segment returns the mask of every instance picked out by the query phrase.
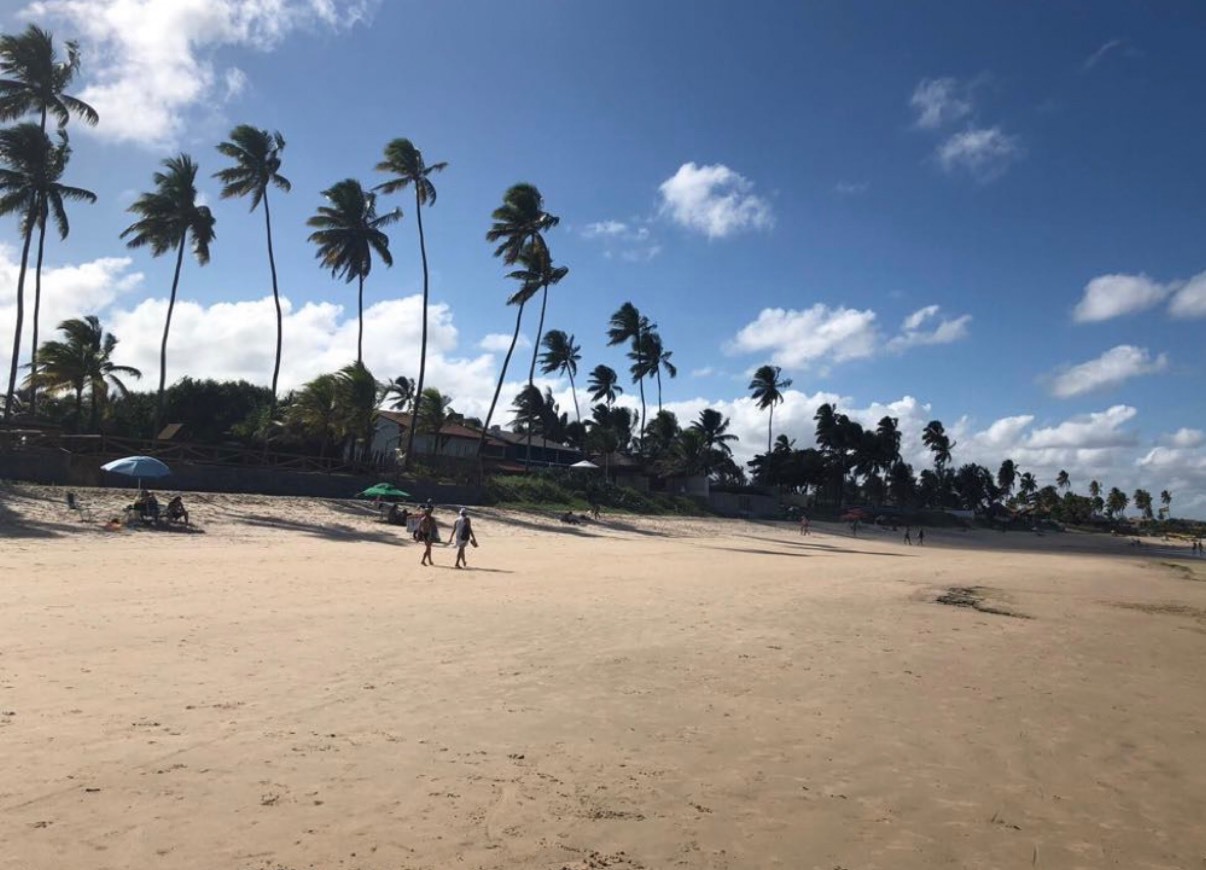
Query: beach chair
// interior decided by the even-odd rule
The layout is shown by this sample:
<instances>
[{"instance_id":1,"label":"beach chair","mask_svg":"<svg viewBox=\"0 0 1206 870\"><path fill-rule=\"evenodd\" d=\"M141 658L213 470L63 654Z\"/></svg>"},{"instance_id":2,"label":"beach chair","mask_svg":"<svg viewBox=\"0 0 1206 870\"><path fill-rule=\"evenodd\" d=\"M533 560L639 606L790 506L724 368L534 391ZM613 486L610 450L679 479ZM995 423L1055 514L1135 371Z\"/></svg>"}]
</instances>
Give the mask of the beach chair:
<instances>
[{"instance_id":1,"label":"beach chair","mask_svg":"<svg viewBox=\"0 0 1206 870\"><path fill-rule=\"evenodd\" d=\"M91 511L82 503L74 492L70 491L66 493L66 505L68 510L76 513L81 521L92 522L93 518Z\"/></svg>"}]
</instances>

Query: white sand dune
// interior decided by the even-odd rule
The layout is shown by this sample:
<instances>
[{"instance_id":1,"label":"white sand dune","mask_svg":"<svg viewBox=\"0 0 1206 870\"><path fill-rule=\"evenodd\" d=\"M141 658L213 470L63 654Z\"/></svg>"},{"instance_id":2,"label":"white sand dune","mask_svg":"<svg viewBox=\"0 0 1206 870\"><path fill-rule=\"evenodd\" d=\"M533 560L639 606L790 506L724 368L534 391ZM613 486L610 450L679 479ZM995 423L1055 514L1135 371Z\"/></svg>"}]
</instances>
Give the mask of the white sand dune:
<instances>
[{"instance_id":1,"label":"white sand dune","mask_svg":"<svg viewBox=\"0 0 1206 870\"><path fill-rule=\"evenodd\" d=\"M895 535L815 525L807 538L785 525L608 517L582 528L500 511L478 511L471 571L452 571L453 551L436 549L437 568L419 567L419 548L351 503L241 496L189 496L196 532L103 531L66 513L59 490L10 486L0 498L0 868L179 868L249 870L448 868L849 868L1200 868L1206 807L1206 564L1103 537L930 532L925 548L903 546ZM129 492L82 492L99 519L117 512ZM956 599L984 610L935 603L953 587L976 587Z\"/></svg>"}]
</instances>

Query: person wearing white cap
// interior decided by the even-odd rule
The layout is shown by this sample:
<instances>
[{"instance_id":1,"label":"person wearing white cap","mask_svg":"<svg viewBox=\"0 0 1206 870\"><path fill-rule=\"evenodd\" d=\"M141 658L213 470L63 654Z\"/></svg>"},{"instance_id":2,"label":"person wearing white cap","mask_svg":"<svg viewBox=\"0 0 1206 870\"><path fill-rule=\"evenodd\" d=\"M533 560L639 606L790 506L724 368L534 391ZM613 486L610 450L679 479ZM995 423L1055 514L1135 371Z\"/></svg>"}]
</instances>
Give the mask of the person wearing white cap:
<instances>
[{"instance_id":1,"label":"person wearing white cap","mask_svg":"<svg viewBox=\"0 0 1206 870\"><path fill-rule=\"evenodd\" d=\"M472 527L471 521L466 508L461 508L457 519L452 530L451 541L457 548L457 554L455 564L455 568L467 567L467 563L465 551L467 545L471 544L475 549L478 545Z\"/></svg>"}]
</instances>

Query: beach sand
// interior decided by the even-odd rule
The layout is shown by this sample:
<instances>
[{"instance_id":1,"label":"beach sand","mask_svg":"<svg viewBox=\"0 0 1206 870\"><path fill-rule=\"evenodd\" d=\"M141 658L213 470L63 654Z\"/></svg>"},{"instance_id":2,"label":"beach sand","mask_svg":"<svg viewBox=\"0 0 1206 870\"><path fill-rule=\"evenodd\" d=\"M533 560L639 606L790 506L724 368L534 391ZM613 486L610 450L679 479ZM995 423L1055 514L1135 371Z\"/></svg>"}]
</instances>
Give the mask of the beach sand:
<instances>
[{"instance_id":1,"label":"beach sand","mask_svg":"<svg viewBox=\"0 0 1206 870\"><path fill-rule=\"evenodd\" d=\"M452 570L453 550L436 548L437 568L419 567L420 548L352 503L242 496L188 496L197 532L103 531L66 513L59 489L8 486L0 494L0 868L392 869L407 868L802 868L806 870L930 868L1196 868L1206 866L1206 561L1104 537L928 531L926 547L904 547L896 534L815 524L807 538L788 525L611 517L579 528L532 516L478 510L471 571ZM130 499L128 492L83 491L100 519ZM947 600L983 608L937 603L953 587L976 587Z\"/></svg>"}]
</instances>

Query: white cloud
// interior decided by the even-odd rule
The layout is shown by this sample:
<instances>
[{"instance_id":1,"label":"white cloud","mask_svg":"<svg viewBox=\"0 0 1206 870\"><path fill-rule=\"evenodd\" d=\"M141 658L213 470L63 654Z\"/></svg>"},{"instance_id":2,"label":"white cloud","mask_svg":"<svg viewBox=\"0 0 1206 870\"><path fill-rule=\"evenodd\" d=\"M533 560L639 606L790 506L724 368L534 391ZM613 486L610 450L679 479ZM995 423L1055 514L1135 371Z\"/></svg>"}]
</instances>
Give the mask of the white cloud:
<instances>
[{"instance_id":1,"label":"white cloud","mask_svg":"<svg viewBox=\"0 0 1206 870\"><path fill-rule=\"evenodd\" d=\"M774 308L763 309L755 320L741 329L725 349L730 353L770 353L773 364L789 368L800 368L816 362L825 365L874 356L879 340L874 310L863 311L842 307L832 308L818 303L803 311Z\"/></svg>"},{"instance_id":2,"label":"white cloud","mask_svg":"<svg viewBox=\"0 0 1206 870\"><path fill-rule=\"evenodd\" d=\"M633 223L615 220L605 220L587 224L581 231L581 235L585 238L599 241L604 246L604 256L609 259L617 257L624 262L634 263L650 261L662 251L662 246L654 241L649 227L643 222Z\"/></svg>"},{"instance_id":3,"label":"white cloud","mask_svg":"<svg viewBox=\"0 0 1206 870\"><path fill-rule=\"evenodd\" d=\"M586 238L627 236L631 231L629 225L625 222L613 220L606 220L587 224L583 229L582 235Z\"/></svg>"},{"instance_id":4,"label":"white cloud","mask_svg":"<svg viewBox=\"0 0 1206 870\"><path fill-rule=\"evenodd\" d=\"M43 268L39 343L49 340L58 324L64 320L101 312L117 298L139 287L144 279L142 273L128 271L133 261L127 257L103 258L77 265ZM16 293L5 292L0 303L0 371L6 379L11 361L12 338L16 320ZM34 288L34 274L31 266L26 276L25 295L26 304L21 346L21 365L28 361L32 340ZM0 244L0 287L16 289L19 269L19 252L6 244Z\"/></svg>"},{"instance_id":5,"label":"white cloud","mask_svg":"<svg viewBox=\"0 0 1206 870\"><path fill-rule=\"evenodd\" d=\"M66 22L81 37L87 52L85 64L86 85L78 95L96 108L102 118L95 134L119 142L134 142L151 148L171 145L184 132L188 108L237 97L247 85L246 76L235 66L220 70L214 59L220 49L234 47L270 51L296 29L315 26L340 31L367 19L380 0L93 0L38 0L24 8L25 17Z\"/></svg>"},{"instance_id":6,"label":"white cloud","mask_svg":"<svg viewBox=\"0 0 1206 870\"><path fill-rule=\"evenodd\" d=\"M698 166L693 161L682 165L674 175L658 186L662 198L661 211L683 227L704 234L710 239L725 238L742 231L770 229L774 223L774 216L768 201L752 193L753 184L740 174L721 164Z\"/></svg>"},{"instance_id":7,"label":"white cloud","mask_svg":"<svg viewBox=\"0 0 1206 870\"><path fill-rule=\"evenodd\" d=\"M984 128L970 128L952 135L938 147L936 154L939 163L943 170L949 173L966 173L981 181L990 181L1005 172L1012 163L1021 157L1022 151L1017 137L1006 134L998 127Z\"/></svg>"},{"instance_id":8,"label":"white cloud","mask_svg":"<svg viewBox=\"0 0 1206 870\"><path fill-rule=\"evenodd\" d=\"M1110 53L1118 49L1124 48L1127 44L1125 40L1119 39L1111 39L1106 42L1090 55L1082 64L1082 72L1088 72L1103 60Z\"/></svg>"},{"instance_id":9,"label":"white cloud","mask_svg":"<svg viewBox=\"0 0 1206 870\"><path fill-rule=\"evenodd\" d=\"M690 377L697 378L709 377L717 373L713 366L706 366L701 368L693 369L690 373Z\"/></svg>"},{"instance_id":10,"label":"white cloud","mask_svg":"<svg viewBox=\"0 0 1206 870\"><path fill-rule=\"evenodd\" d=\"M512 335L504 333L493 333L485 336L477 345L481 350L494 353L506 353L511 344ZM531 341L526 335L520 334L516 342L516 350L532 347Z\"/></svg>"},{"instance_id":11,"label":"white cloud","mask_svg":"<svg viewBox=\"0 0 1206 870\"><path fill-rule=\"evenodd\" d=\"M834 187L835 192L841 195L848 196L859 196L869 191L870 183L866 181L860 182L852 182L842 181L837 183Z\"/></svg>"},{"instance_id":12,"label":"white cloud","mask_svg":"<svg viewBox=\"0 0 1206 870\"><path fill-rule=\"evenodd\" d=\"M946 77L934 79L923 79L916 86L910 100L910 106L917 112L916 125L924 129L935 129L951 122L956 121L970 113L973 107L967 88L963 86L954 78Z\"/></svg>"},{"instance_id":13,"label":"white cloud","mask_svg":"<svg viewBox=\"0 0 1206 870\"><path fill-rule=\"evenodd\" d=\"M1192 278L1177 289L1169 305L1169 312L1173 317L1182 318L1191 318L1206 317L1206 272L1202 272Z\"/></svg>"},{"instance_id":14,"label":"white cloud","mask_svg":"<svg viewBox=\"0 0 1206 870\"><path fill-rule=\"evenodd\" d=\"M1096 322L1147 309L1161 303L1169 294L1169 288L1154 281L1145 275L1108 274L1093 278L1084 288L1083 297L1074 310L1073 317L1076 322Z\"/></svg>"},{"instance_id":15,"label":"white cloud","mask_svg":"<svg viewBox=\"0 0 1206 870\"><path fill-rule=\"evenodd\" d=\"M1165 438L1172 446L1180 448L1193 448L1206 445L1206 434L1202 430L1183 427Z\"/></svg>"},{"instance_id":16,"label":"white cloud","mask_svg":"<svg viewBox=\"0 0 1206 870\"><path fill-rule=\"evenodd\" d=\"M877 314L872 310L857 310L839 306L834 308L818 303L803 311L778 308L763 309L755 320L744 326L724 348L729 354L771 353L771 362L786 368L796 368L814 365L824 372L833 364L875 356L882 350L898 354L914 347L952 343L967 337L971 315L964 315L954 318L941 317L939 305L928 305L904 318L901 333L885 342L877 326Z\"/></svg>"},{"instance_id":17,"label":"white cloud","mask_svg":"<svg viewBox=\"0 0 1206 870\"><path fill-rule=\"evenodd\" d=\"M921 327L940 316L940 307L936 305L929 305L915 311L903 320L901 334L889 341L887 347L889 351L900 352L913 347L921 346L947 344L964 339L968 334L968 325L972 319L971 315L964 315L951 319L941 317L938 323L927 331Z\"/></svg>"},{"instance_id":18,"label":"white cloud","mask_svg":"<svg viewBox=\"0 0 1206 870\"><path fill-rule=\"evenodd\" d=\"M1024 445L1034 449L1057 448L1107 448L1133 445L1136 441L1135 436L1122 430L1122 426L1132 420L1137 414L1137 409L1126 405L1115 405L1102 412L1079 415L1052 427L1033 430Z\"/></svg>"},{"instance_id":19,"label":"white cloud","mask_svg":"<svg viewBox=\"0 0 1206 870\"><path fill-rule=\"evenodd\" d=\"M1168 357L1163 353L1153 358L1147 349L1129 345L1119 345L1105 352L1095 359L1065 368L1052 376L1051 393L1060 398L1068 398L1103 389L1115 387L1132 378L1157 373L1168 369Z\"/></svg>"}]
</instances>

